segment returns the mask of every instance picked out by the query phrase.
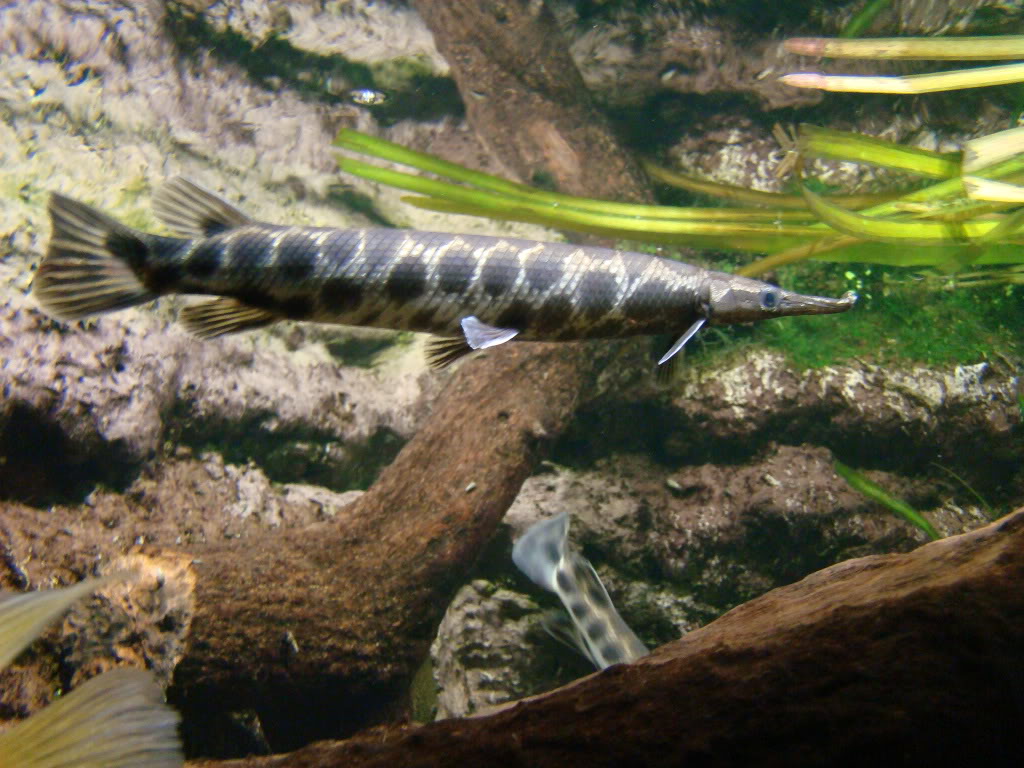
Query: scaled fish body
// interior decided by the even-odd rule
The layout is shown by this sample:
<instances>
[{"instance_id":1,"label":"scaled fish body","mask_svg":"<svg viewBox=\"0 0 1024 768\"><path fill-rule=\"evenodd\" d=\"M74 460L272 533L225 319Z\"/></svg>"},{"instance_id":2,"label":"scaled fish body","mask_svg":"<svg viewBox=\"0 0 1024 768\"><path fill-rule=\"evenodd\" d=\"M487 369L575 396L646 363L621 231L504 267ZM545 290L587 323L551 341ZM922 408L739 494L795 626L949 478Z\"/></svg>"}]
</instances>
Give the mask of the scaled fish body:
<instances>
[{"instance_id":1,"label":"scaled fish body","mask_svg":"<svg viewBox=\"0 0 1024 768\"><path fill-rule=\"evenodd\" d=\"M680 336L660 362L670 359L702 325L751 321L780 316L842 312L852 307L856 298L852 293L837 299L798 295L762 282L644 254L601 248L507 238L388 229L343 229L279 226L254 221L224 200L179 177L168 182L154 197L154 212L179 237L166 237L136 231L84 204L54 193L49 206L53 229L50 246L34 280L34 292L43 308L60 319L73 319L143 303L164 294L203 294L219 297L185 308L181 318L190 331L205 338L290 319L427 332L448 338L435 342L430 354L433 365L443 366L470 351L516 340L560 341L669 333Z\"/></svg>"},{"instance_id":2,"label":"scaled fish body","mask_svg":"<svg viewBox=\"0 0 1024 768\"><path fill-rule=\"evenodd\" d=\"M572 624L567 630L561 629L563 623L547 620L544 627L560 640L564 636L601 670L615 663L632 662L649 651L619 615L592 565L578 553L571 550L567 544L569 517L564 513L555 517L543 520L530 527L514 545L512 557L517 567L539 586L556 594L565 606Z\"/></svg>"},{"instance_id":3,"label":"scaled fish body","mask_svg":"<svg viewBox=\"0 0 1024 768\"><path fill-rule=\"evenodd\" d=\"M0 734L0 765L4 768L180 768L184 762L177 734L178 714L164 703L162 690L149 671L138 669L115 669L96 676L42 710ZM37 591L14 595L0 595L0 670L9 663L76 600L101 587L105 579L92 579L66 588Z\"/></svg>"}]
</instances>

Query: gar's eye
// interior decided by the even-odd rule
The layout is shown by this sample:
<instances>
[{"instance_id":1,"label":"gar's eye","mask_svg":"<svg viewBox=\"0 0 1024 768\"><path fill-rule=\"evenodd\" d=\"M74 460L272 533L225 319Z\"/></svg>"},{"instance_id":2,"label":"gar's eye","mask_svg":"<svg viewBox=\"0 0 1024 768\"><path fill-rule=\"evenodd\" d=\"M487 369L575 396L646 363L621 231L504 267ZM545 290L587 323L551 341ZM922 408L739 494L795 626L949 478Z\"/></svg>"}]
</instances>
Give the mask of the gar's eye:
<instances>
[{"instance_id":1,"label":"gar's eye","mask_svg":"<svg viewBox=\"0 0 1024 768\"><path fill-rule=\"evenodd\" d=\"M761 291L760 298L761 307L768 310L774 309L778 307L781 299L781 294L779 290L775 288L766 288Z\"/></svg>"}]
</instances>

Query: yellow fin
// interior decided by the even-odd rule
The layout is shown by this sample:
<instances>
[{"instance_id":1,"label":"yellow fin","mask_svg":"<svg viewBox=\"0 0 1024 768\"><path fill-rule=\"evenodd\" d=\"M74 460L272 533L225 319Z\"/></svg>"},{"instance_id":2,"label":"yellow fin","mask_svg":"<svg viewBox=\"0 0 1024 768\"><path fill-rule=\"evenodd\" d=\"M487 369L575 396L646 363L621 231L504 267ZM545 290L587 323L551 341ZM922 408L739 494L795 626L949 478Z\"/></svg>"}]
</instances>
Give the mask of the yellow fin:
<instances>
[{"instance_id":1,"label":"yellow fin","mask_svg":"<svg viewBox=\"0 0 1024 768\"><path fill-rule=\"evenodd\" d=\"M184 762L177 734L178 714L163 702L162 690L150 672L137 669L117 669L97 676L43 710L0 735L0 765L21 768L176 768Z\"/></svg>"},{"instance_id":2,"label":"yellow fin","mask_svg":"<svg viewBox=\"0 0 1024 768\"><path fill-rule=\"evenodd\" d=\"M97 589L115 577L88 579L72 586L58 589L42 590L5 596L0 602L0 669L4 668L50 624L66 611L73 602Z\"/></svg>"}]
</instances>

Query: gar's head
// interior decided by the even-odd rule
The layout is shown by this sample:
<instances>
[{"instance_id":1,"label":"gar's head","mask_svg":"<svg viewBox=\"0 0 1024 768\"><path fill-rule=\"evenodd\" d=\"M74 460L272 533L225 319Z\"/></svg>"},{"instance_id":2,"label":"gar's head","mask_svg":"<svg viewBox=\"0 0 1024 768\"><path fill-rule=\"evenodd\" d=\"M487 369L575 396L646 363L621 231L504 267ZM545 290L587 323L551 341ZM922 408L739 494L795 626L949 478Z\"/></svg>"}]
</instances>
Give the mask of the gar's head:
<instances>
[{"instance_id":1,"label":"gar's head","mask_svg":"<svg viewBox=\"0 0 1024 768\"><path fill-rule=\"evenodd\" d=\"M856 293L848 292L838 299L798 294L758 280L719 272L711 272L708 277L702 308L709 324L726 324L757 321L774 317L825 314L843 312L853 307L857 299Z\"/></svg>"}]
</instances>

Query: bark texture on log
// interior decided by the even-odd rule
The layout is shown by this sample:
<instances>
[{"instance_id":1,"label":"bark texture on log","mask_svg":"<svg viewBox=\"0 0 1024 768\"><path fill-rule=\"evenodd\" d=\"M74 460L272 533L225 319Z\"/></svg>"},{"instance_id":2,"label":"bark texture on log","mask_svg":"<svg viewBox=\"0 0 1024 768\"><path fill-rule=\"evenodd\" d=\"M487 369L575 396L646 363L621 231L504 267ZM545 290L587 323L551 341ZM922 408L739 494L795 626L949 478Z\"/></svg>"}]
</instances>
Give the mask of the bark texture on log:
<instances>
[{"instance_id":1,"label":"bark texture on log","mask_svg":"<svg viewBox=\"0 0 1024 768\"><path fill-rule=\"evenodd\" d=\"M596 356L609 355L616 345L511 345L461 365L425 425L365 495L333 522L309 529L180 547L184 552L149 548L151 558L184 556L188 573L174 584L191 610L166 631L182 637L168 697L183 710L192 746L204 750L209 724L229 712L255 710L273 749L292 749L318 737L341 736L382 719L403 706L408 686L457 587L463 582L548 441L558 438L595 375ZM518 36L527 31L519 24L488 30L488 72L514 69L522 79L504 81L494 100L509 107L491 119L478 118L476 127L484 135L496 131L503 161L531 172L545 166L561 187L598 196L609 182L633 199L645 196L635 168L607 134L591 133L598 120L588 107L581 81L555 32L535 18L527 41ZM454 58L451 63L464 93L493 87L490 81L477 85L483 53L472 60ZM467 17L445 37L450 44L469 46L479 30L467 20L489 15L467 4ZM31 519L24 531L0 531L3 540L31 540ZM528 107L534 90L552 96L536 114ZM535 38L547 41L540 50L527 43ZM547 146L544 157L534 154L536 146Z\"/></svg>"},{"instance_id":2,"label":"bark texture on log","mask_svg":"<svg viewBox=\"0 0 1024 768\"><path fill-rule=\"evenodd\" d=\"M522 702L492 715L373 733L343 743L314 745L288 756L219 763L217 768L296 768L481 765L498 766L783 766L928 764L1019 765L1024 756L1018 728L1024 707L1024 512L1020 511L980 530L931 543L908 554L866 557L841 563L737 608L716 621L630 665L617 666L546 695Z\"/></svg>"},{"instance_id":3,"label":"bark texture on log","mask_svg":"<svg viewBox=\"0 0 1024 768\"><path fill-rule=\"evenodd\" d=\"M534 465L540 445L564 430L597 364L594 346L510 345L459 370L428 422L345 518L354 522L198 552L196 606L187 652L176 670L173 698L187 710L256 708L274 749L292 748L319 735L348 733L398 707L451 597L484 547ZM635 164L624 155L589 104L580 78L541 3L420 3L420 9L441 41L466 102L473 105L479 88L495 97L470 108L477 131L516 169L546 169L565 190L599 196L612 182L627 199L643 199L648 193ZM609 355L616 345L603 345L597 355Z\"/></svg>"},{"instance_id":4,"label":"bark texture on log","mask_svg":"<svg viewBox=\"0 0 1024 768\"><path fill-rule=\"evenodd\" d=\"M556 188L565 193L637 201L653 200L646 177L634 159L621 152L604 116L594 108L588 91L552 15L543 2L532 0L416 0L415 5L433 33L438 48L449 62L466 107L468 120L482 140L511 172L527 183L550 177Z\"/></svg>"},{"instance_id":5,"label":"bark texture on log","mask_svg":"<svg viewBox=\"0 0 1024 768\"><path fill-rule=\"evenodd\" d=\"M491 536L549 438L564 430L591 369L580 347L524 346L497 351L486 360L469 361L450 383L428 421L373 486L346 511L345 522L246 540L244 547L229 543L197 551L195 604L186 653L176 669L173 695L183 696L185 708L257 709L273 746L306 744L312 734L337 733L371 721L403 698L404 687L424 656L446 605Z\"/></svg>"}]
</instances>

